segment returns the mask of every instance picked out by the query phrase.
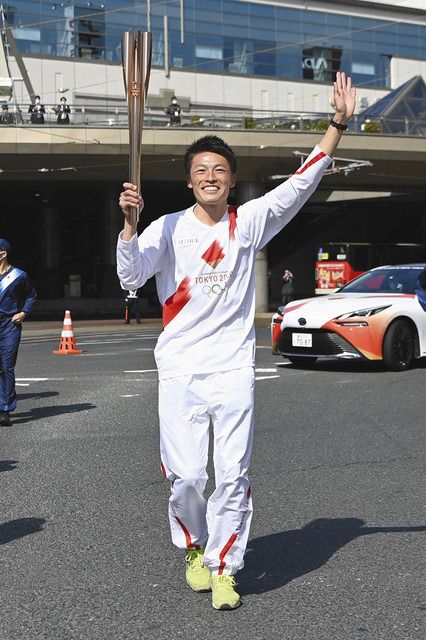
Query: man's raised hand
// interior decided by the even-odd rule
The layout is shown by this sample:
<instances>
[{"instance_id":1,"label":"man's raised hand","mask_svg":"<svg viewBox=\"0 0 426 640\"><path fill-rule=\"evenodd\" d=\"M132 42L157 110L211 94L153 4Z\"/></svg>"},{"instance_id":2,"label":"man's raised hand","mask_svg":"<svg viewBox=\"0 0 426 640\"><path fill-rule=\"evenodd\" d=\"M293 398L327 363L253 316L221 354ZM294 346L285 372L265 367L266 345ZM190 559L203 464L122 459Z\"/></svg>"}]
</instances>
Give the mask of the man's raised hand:
<instances>
[{"instance_id":1,"label":"man's raised hand","mask_svg":"<svg viewBox=\"0 0 426 640\"><path fill-rule=\"evenodd\" d=\"M340 123L345 124L352 116L354 112L356 104L356 89L352 85L351 77L346 77L345 72L336 72L336 80L333 84L333 93L330 102L331 106L337 111L334 120Z\"/></svg>"}]
</instances>

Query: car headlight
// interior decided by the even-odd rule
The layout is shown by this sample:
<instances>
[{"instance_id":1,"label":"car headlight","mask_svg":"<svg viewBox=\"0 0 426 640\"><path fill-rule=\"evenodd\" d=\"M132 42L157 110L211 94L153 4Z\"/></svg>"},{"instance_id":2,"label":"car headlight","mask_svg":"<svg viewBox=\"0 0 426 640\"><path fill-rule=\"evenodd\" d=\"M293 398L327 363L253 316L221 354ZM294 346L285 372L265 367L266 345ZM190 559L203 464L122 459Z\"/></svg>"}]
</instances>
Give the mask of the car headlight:
<instances>
[{"instance_id":1,"label":"car headlight","mask_svg":"<svg viewBox=\"0 0 426 640\"><path fill-rule=\"evenodd\" d=\"M369 308L346 313L339 316L335 319L336 324L340 326L362 327L369 326L367 321L363 320L359 320L359 318L367 318L376 315L382 311L390 307L392 305L385 305L387 306Z\"/></svg>"},{"instance_id":2,"label":"car headlight","mask_svg":"<svg viewBox=\"0 0 426 640\"><path fill-rule=\"evenodd\" d=\"M337 317L338 320L344 320L352 318L365 317L370 317L376 315L382 311L390 307L392 305L385 305L387 306L376 307L359 310L343 314Z\"/></svg>"}]
</instances>

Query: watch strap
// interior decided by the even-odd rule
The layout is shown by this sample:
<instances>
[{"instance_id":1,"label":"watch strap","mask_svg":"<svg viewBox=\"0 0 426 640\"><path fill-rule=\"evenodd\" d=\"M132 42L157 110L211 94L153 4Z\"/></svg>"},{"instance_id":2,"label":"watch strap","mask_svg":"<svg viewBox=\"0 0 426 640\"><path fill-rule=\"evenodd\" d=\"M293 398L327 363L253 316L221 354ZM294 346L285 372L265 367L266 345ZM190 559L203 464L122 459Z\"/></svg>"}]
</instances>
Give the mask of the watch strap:
<instances>
[{"instance_id":1,"label":"watch strap","mask_svg":"<svg viewBox=\"0 0 426 640\"><path fill-rule=\"evenodd\" d=\"M333 119L334 118L330 119L329 124L339 130L343 131L347 130L348 126L347 124L341 124L334 121Z\"/></svg>"}]
</instances>

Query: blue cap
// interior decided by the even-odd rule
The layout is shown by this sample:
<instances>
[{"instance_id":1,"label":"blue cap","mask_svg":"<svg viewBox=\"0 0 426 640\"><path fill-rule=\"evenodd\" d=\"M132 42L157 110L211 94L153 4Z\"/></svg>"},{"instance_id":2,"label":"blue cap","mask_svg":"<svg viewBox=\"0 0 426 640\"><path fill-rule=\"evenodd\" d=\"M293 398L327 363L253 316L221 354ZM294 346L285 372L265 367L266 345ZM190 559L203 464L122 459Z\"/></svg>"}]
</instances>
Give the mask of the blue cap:
<instances>
[{"instance_id":1,"label":"blue cap","mask_svg":"<svg viewBox=\"0 0 426 640\"><path fill-rule=\"evenodd\" d=\"M12 251L12 250L11 246L7 240L3 239L0 238L0 251L6 251L9 255Z\"/></svg>"}]
</instances>

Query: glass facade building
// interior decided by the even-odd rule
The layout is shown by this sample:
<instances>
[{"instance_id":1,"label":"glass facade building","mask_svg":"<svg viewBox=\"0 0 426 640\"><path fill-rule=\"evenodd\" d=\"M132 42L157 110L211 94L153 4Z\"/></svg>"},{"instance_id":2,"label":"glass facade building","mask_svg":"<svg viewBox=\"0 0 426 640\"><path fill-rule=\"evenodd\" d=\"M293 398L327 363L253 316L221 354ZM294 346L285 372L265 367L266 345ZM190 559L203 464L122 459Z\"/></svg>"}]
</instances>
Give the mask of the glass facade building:
<instances>
[{"instance_id":1,"label":"glass facade building","mask_svg":"<svg viewBox=\"0 0 426 640\"><path fill-rule=\"evenodd\" d=\"M129 28L146 29L149 20L154 41L153 65L164 67L167 42L170 69L329 83L339 69L350 74L357 86L386 88L390 86L390 60L394 56L416 59L426 59L426 26L396 21L357 17L349 15L230 0L184 0L184 38L182 42L179 0L152 0L148 19L147 3L128 0L79 1L15 0L6 7L6 18L22 53L45 57L62 57L85 61L95 60L116 63L120 62L120 40L122 31ZM168 18L167 36L164 29L164 15Z\"/></svg>"}]
</instances>

